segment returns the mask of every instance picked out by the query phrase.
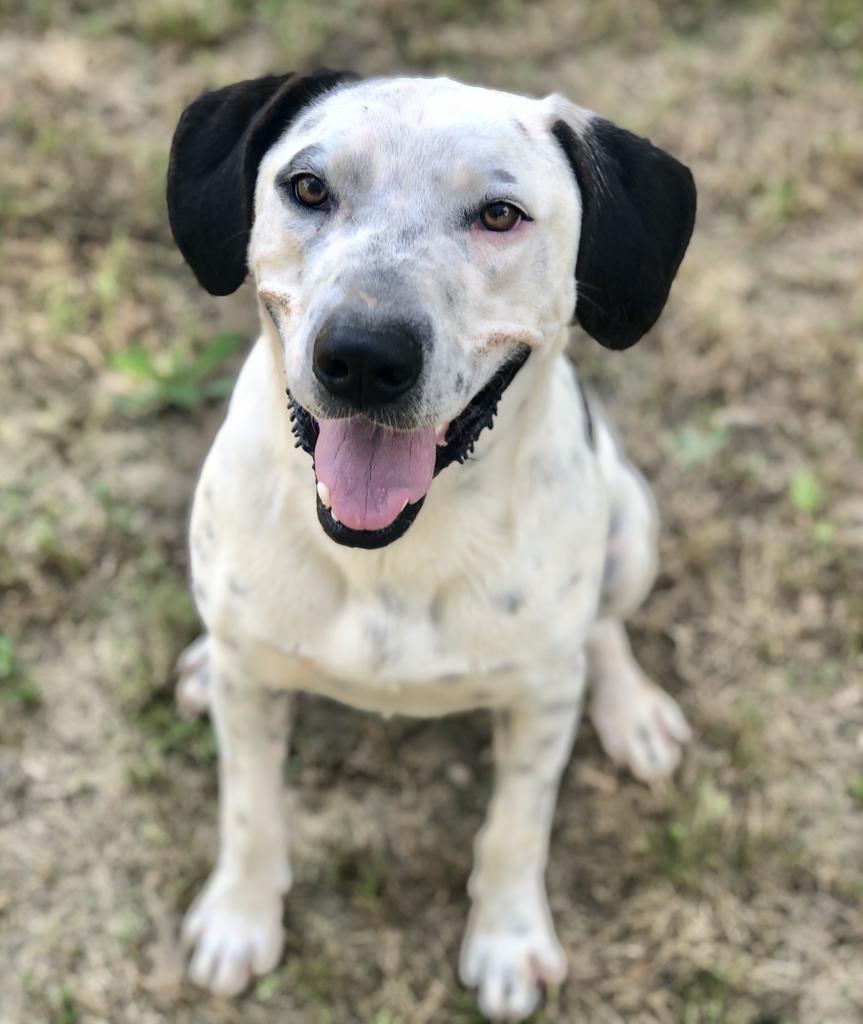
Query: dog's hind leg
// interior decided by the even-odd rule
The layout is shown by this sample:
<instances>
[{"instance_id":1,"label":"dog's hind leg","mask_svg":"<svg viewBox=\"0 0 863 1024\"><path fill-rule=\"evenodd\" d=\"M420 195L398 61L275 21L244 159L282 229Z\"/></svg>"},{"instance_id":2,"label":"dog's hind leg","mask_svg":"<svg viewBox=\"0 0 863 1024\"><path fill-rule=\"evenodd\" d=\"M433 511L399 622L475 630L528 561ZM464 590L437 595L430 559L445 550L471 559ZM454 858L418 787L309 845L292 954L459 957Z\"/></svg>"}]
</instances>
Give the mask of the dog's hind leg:
<instances>
[{"instance_id":1,"label":"dog's hind leg","mask_svg":"<svg viewBox=\"0 0 863 1024\"><path fill-rule=\"evenodd\" d=\"M210 637L205 633L188 646L180 655L176 664L176 673L175 698L178 710L182 717L189 719L202 715L209 710L210 700Z\"/></svg>"},{"instance_id":2,"label":"dog's hind leg","mask_svg":"<svg viewBox=\"0 0 863 1024\"><path fill-rule=\"evenodd\" d=\"M610 526L598 621L591 627L586 644L589 678L592 690L589 713L605 750L615 762L627 765L636 777L648 782L669 775L676 767L691 732L677 703L646 677L633 656L623 621L639 607L653 585L658 565L658 519L653 498L642 476L624 457L606 424L600 419L597 434L598 456L610 498Z\"/></svg>"},{"instance_id":3,"label":"dog's hind leg","mask_svg":"<svg viewBox=\"0 0 863 1024\"><path fill-rule=\"evenodd\" d=\"M609 617L623 620L633 614L644 601L653 585L658 571L658 544L659 522L655 501L646 481L638 470L625 456L600 411L596 411L594 415L598 464L609 496L609 530L600 600L599 618Z\"/></svg>"}]
</instances>

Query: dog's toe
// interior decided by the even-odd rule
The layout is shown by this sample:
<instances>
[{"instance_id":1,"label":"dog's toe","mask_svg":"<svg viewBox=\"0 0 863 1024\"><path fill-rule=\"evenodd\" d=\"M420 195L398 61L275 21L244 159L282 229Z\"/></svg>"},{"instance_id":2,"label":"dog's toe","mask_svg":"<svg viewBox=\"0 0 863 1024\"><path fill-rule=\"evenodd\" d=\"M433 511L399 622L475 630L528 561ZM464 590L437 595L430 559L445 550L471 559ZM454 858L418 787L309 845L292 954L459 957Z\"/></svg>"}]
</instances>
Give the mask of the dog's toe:
<instances>
[{"instance_id":1,"label":"dog's toe","mask_svg":"<svg viewBox=\"0 0 863 1024\"><path fill-rule=\"evenodd\" d=\"M542 915L537 915L531 923L494 924L475 906L461 950L459 974L463 984L477 990L477 999L480 1010L491 1021L519 1022L525 1019L537 1008L543 988L557 987L566 975L566 959L553 931Z\"/></svg>"},{"instance_id":2,"label":"dog's toe","mask_svg":"<svg viewBox=\"0 0 863 1024\"><path fill-rule=\"evenodd\" d=\"M281 954L284 938L281 922L282 900L278 889L264 889L256 882L234 880L216 871L187 915L183 928L183 943L190 950L189 975L194 983L218 995L233 996L244 990L255 975L265 974L275 967Z\"/></svg>"},{"instance_id":3,"label":"dog's toe","mask_svg":"<svg viewBox=\"0 0 863 1024\"><path fill-rule=\"evenodd\" d=\"M646 782L659 780L672 774L680 762L684 746L691 737L691 731L678 705L669 695L647 680L642 680L636 689L630 692L628 702L617 701L595 704L592 710L592 719L606 751L616 763L627 765L635 777Z\"/></svg>"}]
</instances>

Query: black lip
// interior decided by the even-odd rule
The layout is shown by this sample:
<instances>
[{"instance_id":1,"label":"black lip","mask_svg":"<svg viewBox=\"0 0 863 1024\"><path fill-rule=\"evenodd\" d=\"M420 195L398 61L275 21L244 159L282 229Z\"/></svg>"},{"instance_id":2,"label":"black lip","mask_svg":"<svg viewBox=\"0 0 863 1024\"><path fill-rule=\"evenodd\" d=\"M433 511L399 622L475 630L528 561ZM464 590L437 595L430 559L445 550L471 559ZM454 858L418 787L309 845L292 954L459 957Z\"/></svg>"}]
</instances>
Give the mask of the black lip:
<instances>
[{"instance_id":1,"label":"black lip","mask_svg":"<svg viewBox=\"0 0 863 1024\"><path fill-rule=\"evenodd\" d=\"M493 421L502 395L526 361L531 351L527 346L522 346L496 372L468 404L459 416L450 423L445 444L437 448L434 477L453 462L463 463L469 458L482 431L493 427ZM347 546L372 550L384 547L402 537L415 519L425 499L408 505L391 524L381 530L365 531L351 529L334 520L330 512L317 496L317 516L324 531L334 542ZM296 402L287 390L293 432L297 438L296 445L313 457L319 431L317 420L304 408Z\"/></svg>"},{"instance_id":2,"label":"black lip","mask_svg":"<svg viewBox=\"0 0 863 1024\"><path fill-rule=\"evenodd\" d=\"M382 548L399 539L412 524L425 500L424 496L416 503L408 504L392 523L380 530L354 530L334 520L330 511L323 504L318 495L317 500L317 517L324 531L330 539L344 546L372 550Z\"/></svg>"},{"instance_id":3,"label":"black lip","mask_svg":"<svg viewBox=\"0 0 863 1024\"><path fill-rule=\"evenodd\" d=\"M523 345L495 372L483 388L477 392L459 416L451 422L447 431L445 444L437 449L434 476L453 462L463 463L469 458L482 431L487 428L492 430L494 417L503 394L526 361L532 350Z\"/></svg>"}]
</instances>

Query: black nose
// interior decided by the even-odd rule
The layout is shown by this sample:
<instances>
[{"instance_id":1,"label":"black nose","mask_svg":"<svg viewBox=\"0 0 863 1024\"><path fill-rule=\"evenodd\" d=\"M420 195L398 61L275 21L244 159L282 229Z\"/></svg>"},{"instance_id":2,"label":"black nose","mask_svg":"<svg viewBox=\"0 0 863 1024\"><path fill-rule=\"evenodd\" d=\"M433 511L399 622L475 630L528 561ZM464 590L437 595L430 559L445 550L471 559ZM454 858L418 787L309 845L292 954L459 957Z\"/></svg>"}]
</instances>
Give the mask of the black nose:
<instances>
[{"instance_id":1,"label":"black nose","mask_svg":"<svg viewBox=\"0 0 863 1024\"><path fill-rule=\"evenodd\" d=\"M409 328L398 323L372 328L336 322L325 325L315 340L313 355L313 370L316 377L328 392L360 410L392 403L411 388L419 377L422 367L422 349L418 336Z\"/></svg>"}]
</instances>

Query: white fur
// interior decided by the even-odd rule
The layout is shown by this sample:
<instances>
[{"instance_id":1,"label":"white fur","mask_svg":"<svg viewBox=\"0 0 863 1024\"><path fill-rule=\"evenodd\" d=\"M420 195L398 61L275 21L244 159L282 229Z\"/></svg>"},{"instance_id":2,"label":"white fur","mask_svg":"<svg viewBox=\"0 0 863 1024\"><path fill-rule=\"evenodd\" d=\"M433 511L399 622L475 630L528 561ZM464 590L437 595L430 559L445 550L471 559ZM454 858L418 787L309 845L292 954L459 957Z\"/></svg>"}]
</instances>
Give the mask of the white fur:
<instances>
[{"instance_id":1,"label":"white fur","mask_svg":"<svg viewBox=\"0 0 863 1024\"><path fill-rule=\"evenodd\" d=\"M263 332L247 361L196 491L191 529L194 593L208 633L180 670L186 706L200 707L208 691L221 751L221 843L218 867L185 923L193 980L216 992L232 994L275 965L282 949L281 900L290 883L280 785L290 691L304 690L388 714L435 715L481 707L493 708L496 785L469 886L473 906L459 966L463 983L478 988L480 1008L494 1020L521 1020L533 1010L543 985L559 984L566 964L550 919L543 881L556 788L578 726L587 670L594 676L593 717L608 752L644 779L673 770L688 732L675 704L640 675L618 620L644 598L655 572L655 512L647 491L599 418L593 446L574 372L563 353L575 297L573 274L581 211L579 189L548 127L562 115L577 129L591 117L554 97L540 101L439 81L397 80L352 85L317 102L266 154L260 168L249 262L261 299ZM434 339L418 405L418 424L453 419L520 340L534 351L503 396L493 430L482 433L473 460L446 468L435 480L420 514L403 538L377 552L339 547L317 522L311 459L293 446L284 390L319 417L322 399L311 371L311 345L325 316L344 301L388 308L397 300L410 303L434 324ZM310 145L342 188L338 217L328 224L286 202L273 186L280 168ZM519 178L512 196L534 219L510 237L486 237L459 226L457 212L483 195L485 176L498 168ZM607 543L615 560L611 576L605 564Z\"/></svg>"}]
</instances>

